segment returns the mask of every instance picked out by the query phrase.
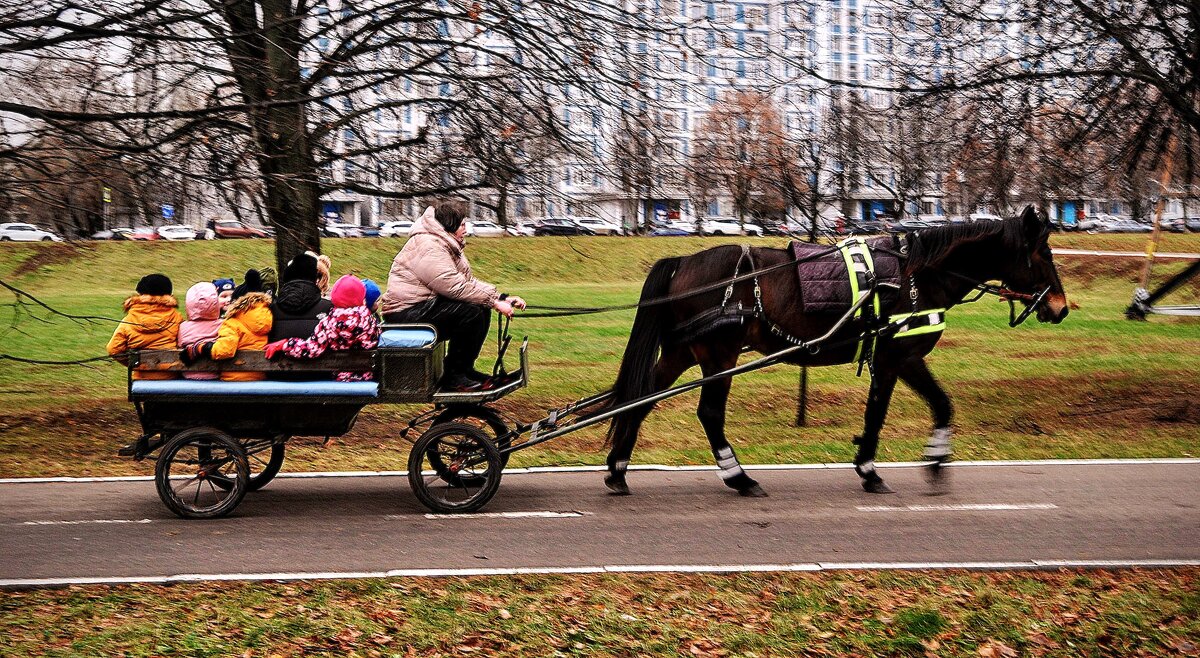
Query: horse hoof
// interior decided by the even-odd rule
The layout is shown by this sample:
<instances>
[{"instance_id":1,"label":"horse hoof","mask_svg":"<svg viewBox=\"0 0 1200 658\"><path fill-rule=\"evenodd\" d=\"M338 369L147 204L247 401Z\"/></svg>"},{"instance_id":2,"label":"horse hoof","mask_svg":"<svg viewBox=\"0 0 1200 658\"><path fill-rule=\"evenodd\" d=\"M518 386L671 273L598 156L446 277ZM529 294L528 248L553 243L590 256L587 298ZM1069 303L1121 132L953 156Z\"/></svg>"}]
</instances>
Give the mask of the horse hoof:
<instances>
[{"instance_id":1,"label":"horse hoof","mask_svg":"<svg viewBox=\"0 0 1200 658\"><path fill-rule=\"evenodd\" d=\"M757 484L755 484L750 487L739 490L739 495L743 497L762 498L768 497L768 494Z\"/></svg>"},{"instance_id":2,"label":"horse hoof","mask_svg":"<svg viewBox=\"0 0 1200 658\"><path fill-rule=\"evenodd\" d=\"M874 480L864 480L862 483L864 490L869 493L878 494L892 494L896 492L888 486L884 481L880 479Z\"/></svg>"},{"instance_id":3,"label":"horse hoof","mask_svg":"<svg viewBox=\"0 0 1200 658\"><path fill-rule=\"evenodd\" d=\"M926 482L933 488L932 495L941 495L947 492L946 490L949 484L949 471L945 461L934 461L923 469Z\"/></svg>"},{"instance_id":4,"label":"horse hoof","mask_svg":"<svg viewBox=\"0 0 1200 658\"><path fill-rule=\"evenodd\" d=\"M611 476L607 476L604 481L607 488L609 489L610 495L625 496L631 495L631 492L624 479Z\"/></svg>"}]
</instances>

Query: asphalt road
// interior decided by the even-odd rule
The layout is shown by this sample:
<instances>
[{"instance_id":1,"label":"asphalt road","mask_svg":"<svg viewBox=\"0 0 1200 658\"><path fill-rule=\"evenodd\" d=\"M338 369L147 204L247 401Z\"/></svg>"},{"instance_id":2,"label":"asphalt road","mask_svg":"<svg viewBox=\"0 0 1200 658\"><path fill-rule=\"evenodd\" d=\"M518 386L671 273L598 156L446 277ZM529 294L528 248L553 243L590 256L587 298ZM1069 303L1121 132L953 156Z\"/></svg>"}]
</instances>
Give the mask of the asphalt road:
<instances>
[{"instance_id":1,"label":"asphalt road","mask_svg":"<svg viewBox=\"0 0 1200 658\"><path fill-rule=\"evenodd\" d=\"M667 564L677 569L809 568L938 563L980 563L984 566L1051 566L1057 563L1200 563L1200 463L1122 464L1035 464L955 467L946 492L934 496L918 467L885 468L881 473L898 494L881 496L863 493L849 469L753 471L771 497L745 500L721 485L714 471L630 472L631 497L606 496L599 472L506 474L497 497L484 509L488 516L431 518L410 493L405 477L279 478L263 490L249 495L229 519L184 522L167 512L149 481L14 483L0 485L0 585L45 584L91 578L124 580L187 579L273 574L436 573L511 568L605 570L644 570Z\"/></svg>"}]
</instances>

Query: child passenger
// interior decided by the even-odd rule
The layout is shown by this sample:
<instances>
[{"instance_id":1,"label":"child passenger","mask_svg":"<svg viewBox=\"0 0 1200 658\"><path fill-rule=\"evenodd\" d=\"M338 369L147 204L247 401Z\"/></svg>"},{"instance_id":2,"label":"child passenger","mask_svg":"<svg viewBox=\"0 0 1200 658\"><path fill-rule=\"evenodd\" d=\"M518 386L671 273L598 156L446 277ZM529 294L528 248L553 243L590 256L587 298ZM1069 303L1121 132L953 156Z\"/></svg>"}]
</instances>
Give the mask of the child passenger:
<instances>
[{"instance_id":1,"label":"child passenger","mask_svg":"<svg viewBox=\"0 0 1200 658\"><path fill-rule=\"evenodd\" d=\"M166 350L175 348L182 315L177 310L178 302L172 295L172 284L169 278L161 274L151 274L142 278L136 286L136 293L125 300L124 309L126 314L107 345L107 353L116 357L132 350ZM136 380L156 380L175 379L175 373L166 372L134 371L131 377Z\"/></svg>"},{"instance_id":2,"label":"child passenger","mask_svg":"<svg viewBox=\"0 0 1200 658\"><path fill-rule=\"evenodd\" d=\"M195 284L188 290L185 301L188 319L180 325L178 341L179 348L185 348L189 345L210 341L217 338L221 324L220 316L222 308L217 289L211 282L201 282ZM184 378L195 380L218 380L218 374L213 372L184 372Z\"/></svg>"},{"instance_id":3,"label":"child passenger","mask_svg":"<svg viewBox=\"0 0 1200 658\"><path fill-rule=\"evenodd\" d=\"M379 327L378 322L364 304L366 291L362 281L351 275L345 275L337 281L331 291L332 310L318 322L312 336L307 339L291 338L266 345L266 357L273 358L280 352L294 358L316 358L328 350L373 349L378 345ZM369 381L373 379L372 372L339 372L336 377L336 381Z\"/></svg>"}]
</instances>

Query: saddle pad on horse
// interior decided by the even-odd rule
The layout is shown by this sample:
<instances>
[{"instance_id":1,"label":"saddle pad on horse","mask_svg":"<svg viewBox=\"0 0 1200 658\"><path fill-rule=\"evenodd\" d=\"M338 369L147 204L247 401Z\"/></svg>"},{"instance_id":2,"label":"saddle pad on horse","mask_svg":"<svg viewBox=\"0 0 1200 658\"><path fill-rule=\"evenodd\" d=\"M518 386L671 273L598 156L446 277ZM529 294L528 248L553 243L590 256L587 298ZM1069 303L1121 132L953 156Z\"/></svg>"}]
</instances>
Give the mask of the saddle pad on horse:
<instances>
[{"instance_id":1,"label":"saddle pad on horse","mask_svg":"<svg viewBox=\"0 0 1200 658\"><path fill-rule=\"evenodd\" d=\"M900 259L891 253L872 248L860 250L859 245L886 247L891 250L893 246L891 238L864 239L851 238L839 243L838 248L831 251L829 246L798 242L790 243L791 254L797 259L801 307L804 313L845 312L854 302L856 293L866 289L868 272L874 272L877 283L900 284ZM886 309L898 298L898 289L891 287L877 288L879 305Z\"/></svg>"}]
</instances>

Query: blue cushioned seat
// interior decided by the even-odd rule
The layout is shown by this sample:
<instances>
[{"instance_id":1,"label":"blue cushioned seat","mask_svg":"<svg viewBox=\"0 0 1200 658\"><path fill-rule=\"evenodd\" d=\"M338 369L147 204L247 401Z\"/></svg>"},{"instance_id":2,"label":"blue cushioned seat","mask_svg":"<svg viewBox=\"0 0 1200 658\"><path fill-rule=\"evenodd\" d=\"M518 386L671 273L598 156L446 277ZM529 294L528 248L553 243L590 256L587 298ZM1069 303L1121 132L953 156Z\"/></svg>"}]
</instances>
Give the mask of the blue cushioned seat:
<instances>
[{"instance_id":1,"label":"blue cushioned seat","mask_svg":"<svg viewBox=\"0 0 1200 658\"><path fill-rule=\"evenodd\" d=\"M406 328L388 329L382 332L379 342L379 348L421 348L430 346L436 341L436 332L428 327L412 327Z\"/></svg>"},{"instance_id":2,"label":"blue cushioned seat","mask_svg":"<svg viewBox=\"0 0 1200 658\"><path fill-rule=\"evenodd\" d=\"M282 381L230 381L208 380L137 380L132 382L131 392L135 394L210 395L238 395L257 396L290 395L378 397L378 384L374 382L302 381L298 382Z\"/></svg>"}]
</instances>

